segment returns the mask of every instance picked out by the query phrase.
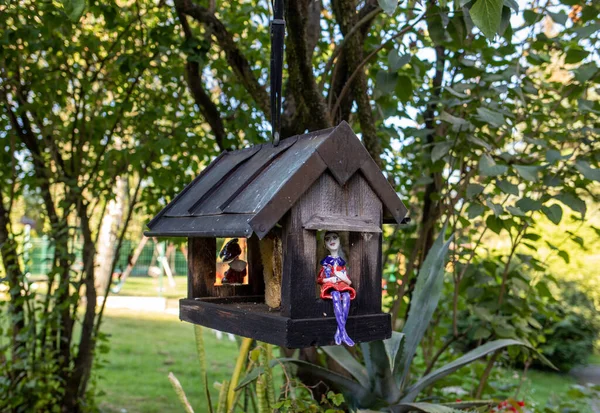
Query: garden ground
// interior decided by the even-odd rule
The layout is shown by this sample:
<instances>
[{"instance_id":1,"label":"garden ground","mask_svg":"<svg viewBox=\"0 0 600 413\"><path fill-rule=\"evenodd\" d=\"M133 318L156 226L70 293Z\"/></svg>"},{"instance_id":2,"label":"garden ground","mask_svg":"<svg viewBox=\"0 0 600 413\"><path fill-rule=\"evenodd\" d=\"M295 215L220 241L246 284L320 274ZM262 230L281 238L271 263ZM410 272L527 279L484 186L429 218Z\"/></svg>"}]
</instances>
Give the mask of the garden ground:
<instances>
[{"instance_id":1,"label":"garden ground","mask_svg":"<svg viewBox=\"0 0 600 413\"><path fill-rule=\"evenodd\" d=\"M202 395L198 361L196 353L193 326L179 321L172 311L168 313L134 311L123 309L107 309L103 331L108 335L108 353L100 355L102 367L96 370L97 377L98 401L102 411L111 413L154 412L179 412L183 411L167 377L170 371L178 377L196 413L207 411ZM559 399L567 396L569 385L576 383L576 379L568 375L533 370L528 373L518 397L526 402L541 405L554 398ZM237 355L237 344L227 339L218 340L212 331L206 329L204 333L210 385L213 400L217 399L217 391L212 384L229 378ZM120 294L147 296L155 294L159 282L155 279L137 277L128 280ZM185 295L185 277L177 277L177 288L164 291L162 295L168 299L168 307L173 310L176 306L176 297ZM514 381L520 380L520 372L507 370L505 376ZM591 363L600 363L596 355Z\"/></svg>"}]
</instances>

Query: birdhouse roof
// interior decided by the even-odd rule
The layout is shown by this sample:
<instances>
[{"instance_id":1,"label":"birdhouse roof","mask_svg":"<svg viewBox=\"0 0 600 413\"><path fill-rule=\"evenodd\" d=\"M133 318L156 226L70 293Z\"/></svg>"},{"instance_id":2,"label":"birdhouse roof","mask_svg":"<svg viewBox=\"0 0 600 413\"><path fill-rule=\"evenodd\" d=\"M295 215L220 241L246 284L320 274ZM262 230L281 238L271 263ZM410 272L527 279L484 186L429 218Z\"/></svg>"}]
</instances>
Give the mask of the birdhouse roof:
<instances>
[{"instance_id":1,"label":"birdhouse roof","mask_svg":"<svg viewBox=\"0 0 600 413\"><path fill-rule=\"evenodd\" d=\"M344 185L355 173L361 173L382 202L384 210L384 222L400 224L408 211L358 138L345 121L336 127L296 136L283 140L277 146L267 143L240 150L223 153L210 164L148 224L147 236L218 237L229 237L233 236L248 237L255 233L262 238L283 216L324 172L329 171L340 185Z\"/></svg>"}]
</instances>

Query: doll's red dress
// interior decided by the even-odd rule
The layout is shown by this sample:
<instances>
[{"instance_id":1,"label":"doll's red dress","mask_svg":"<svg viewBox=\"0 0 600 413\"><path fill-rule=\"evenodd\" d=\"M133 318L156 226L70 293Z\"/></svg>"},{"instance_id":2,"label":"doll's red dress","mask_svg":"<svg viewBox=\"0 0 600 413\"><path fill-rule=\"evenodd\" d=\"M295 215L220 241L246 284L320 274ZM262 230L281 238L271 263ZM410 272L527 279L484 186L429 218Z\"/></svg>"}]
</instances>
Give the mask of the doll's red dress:
<instances>
[{"instance_id":1,"label":"doll's red dress","mask_svg":"<svg viewBox=\"0 0 600 413\"><path fill-rule=\"evenodd\" d=\"M352 287L343 281L338 280L337 283L331 282L325 282L326 277L327 278L335 277L335 271L346 271L345 262L341 257L336 257L326 256L321 262L321 269L318 274L317 283L321 285L320 297L323 299L332 299L331 294L333 290L341 292L345 292L349 293L351 301L356 297L356 291Z\"/></svg>"}]
</instances>

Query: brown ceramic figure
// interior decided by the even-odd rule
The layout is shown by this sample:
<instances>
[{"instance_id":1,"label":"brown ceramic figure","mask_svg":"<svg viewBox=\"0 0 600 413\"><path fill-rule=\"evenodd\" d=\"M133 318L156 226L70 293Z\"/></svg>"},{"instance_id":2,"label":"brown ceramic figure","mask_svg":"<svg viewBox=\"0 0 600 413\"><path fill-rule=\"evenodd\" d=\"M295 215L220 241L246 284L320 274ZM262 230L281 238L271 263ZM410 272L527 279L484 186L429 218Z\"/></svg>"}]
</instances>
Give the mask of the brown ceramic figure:
<instances>
[{"instance_id":1,"label":"brown ceramic figure","mask_svg":"<svg viewBox=\"0 0 600 413\"><path fill-rule=\"evenodd\" d=\"M246 270L247 263L239 258L242 252L241 248L238 242L238 238L234 238L225 245L221 251L220 256L223 262L229 263L229 269L224 274L222 281L223 284L242 284L245 276L247 275L247 268Z\"/></svg>"}]
</instances>

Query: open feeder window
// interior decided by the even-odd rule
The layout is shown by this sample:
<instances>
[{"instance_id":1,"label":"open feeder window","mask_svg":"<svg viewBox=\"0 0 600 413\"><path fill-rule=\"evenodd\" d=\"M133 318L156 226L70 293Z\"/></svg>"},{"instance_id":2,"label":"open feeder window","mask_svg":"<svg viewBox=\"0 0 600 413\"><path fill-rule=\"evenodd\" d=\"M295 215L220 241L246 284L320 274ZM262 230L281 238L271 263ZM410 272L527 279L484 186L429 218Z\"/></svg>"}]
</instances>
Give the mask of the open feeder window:
<instances>
[{"instance_id":1,"label":"open feeder window","mask_svg":"<svg viewBox=\"0 0 600 413\"><path fill-rule=\"evenodd\" d=\"M217 240L217 246L221 245L217 263L217 270L215 286L226 285L241 285L248 284L247 251L245 238L231 238L229 239Z\"/></svg>"},{"instance_id":2,"label":"open feeder window","mask_svg":"<svg viewBox=\"0 0 600 413\"><path fill-rule=\"evenodd\" d=\"M222 154L212 163L148 224L148 236L179 236L188 238L188 297L180 301L180 318L186 321L290 348L381 340L391 337L391 317L381 309L382 223L403 223L407 210L349 125L343 122L337 127L284 139L277 145L268 143ZM218 274L233 270L237 273L230 281L218 283ZM243 264L239 261L246 262L246 281L240 283ZM242 253L235 247L235 237Z\"/></svg>"}]
</instances>

